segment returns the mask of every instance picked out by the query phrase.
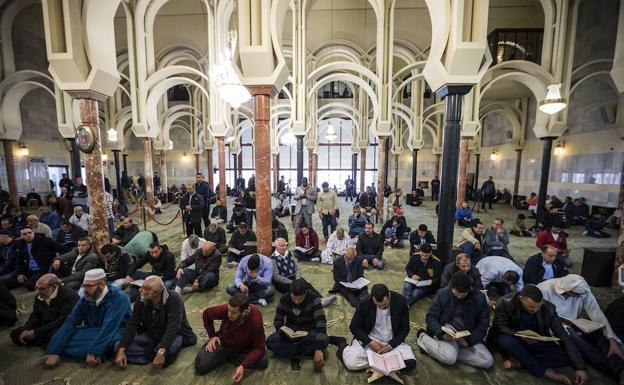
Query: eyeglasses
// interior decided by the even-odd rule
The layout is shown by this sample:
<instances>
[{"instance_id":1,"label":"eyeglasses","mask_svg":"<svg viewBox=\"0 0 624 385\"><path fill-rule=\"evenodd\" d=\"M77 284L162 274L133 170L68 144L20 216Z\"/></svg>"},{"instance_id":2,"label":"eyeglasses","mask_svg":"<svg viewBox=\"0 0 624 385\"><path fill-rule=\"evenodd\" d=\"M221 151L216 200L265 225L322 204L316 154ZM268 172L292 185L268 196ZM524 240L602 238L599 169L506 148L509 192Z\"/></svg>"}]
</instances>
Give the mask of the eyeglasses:
<instances>
[{"instance_id":1,"label":"eyeglasses","mask_svg":"<svg viewBox=\"0 0 624 385\"><path fill-rule=\"evenodd\" d=\"M95 287L99 285L99 283L96 283L94 284L89 285L85 284L80 285L84 288L91 288Z\"/></svg>"}]
</instances>

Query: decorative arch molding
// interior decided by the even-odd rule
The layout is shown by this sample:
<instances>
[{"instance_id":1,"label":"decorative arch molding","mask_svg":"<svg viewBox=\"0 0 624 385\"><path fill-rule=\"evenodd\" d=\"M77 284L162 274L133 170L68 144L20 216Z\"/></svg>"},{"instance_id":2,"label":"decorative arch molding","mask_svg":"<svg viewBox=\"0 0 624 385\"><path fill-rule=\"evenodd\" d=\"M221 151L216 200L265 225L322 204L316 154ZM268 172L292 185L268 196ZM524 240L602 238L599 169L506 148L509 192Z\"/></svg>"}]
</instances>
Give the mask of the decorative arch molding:
<instances>
[{"instance_id":1,"label":"decorative arch molding","mask_svg":"<svg viewBox=\"0 0 624 385\"><path fill-rule=\"evenodd\" d=\"M15 61L13 45L13 28L15 20L19 13L30 6L41 3L41 0L22 0L18 1L14 1L7 5L2 11L2 15L0 21L0 37L2 53L2 73L4 77L8 76L15 72Z\"/></svg>"},{"instance_id":2,"label":"decorative arch molding","mask_svg":"<svg viewBox=\"0 0 624 385\"><path fill-rule=\"evenodd\" d=\"M502 115L510 122L512 129L512 142L518 146L523 148L525 140L521 122L522 111L514 105L509 103L491 103L484 106L480 109L479 116L481 120L494 113L498 113ZM482 134L485 135L485 130Z\"/></svg>"}]
</instances>

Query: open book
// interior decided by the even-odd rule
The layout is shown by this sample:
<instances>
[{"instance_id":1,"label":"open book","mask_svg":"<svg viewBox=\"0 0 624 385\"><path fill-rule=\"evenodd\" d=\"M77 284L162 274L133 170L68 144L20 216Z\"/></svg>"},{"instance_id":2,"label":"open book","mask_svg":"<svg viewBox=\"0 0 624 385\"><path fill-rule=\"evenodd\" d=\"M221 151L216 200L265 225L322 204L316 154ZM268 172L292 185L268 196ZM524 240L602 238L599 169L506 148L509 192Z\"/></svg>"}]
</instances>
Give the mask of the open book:
<instances>
[{"instance_id":1,"label":"open book","mask_svg":"<svg viewBox=\"0 0 624 385\"><path fill-rule=\"evenodd\" d=\"M242 250L237 249L233 247L231 247L227 250L230 252L236 255L240 255L242 252Z\"/></svg>"},{"instance_id":2,"label":"open book","mask_svg":"<svg viewBox=\"0 0 624 385\"><path fill-rule=\"evenodd\" d=\"M574 319L574 320L561 317L561 319L563 322L572 326L587 334L601 329L605 326L598 322L582 318Z\"/></svg>"},{"instance_id":3,"label":"open book","mask_svg":"<svg viewBox=\"0 0 624 385\"><path fill-rule=\"evenodd\" d=\"M467 330L459 331L457 331L454 327L449 324L446 324L441 327L442 331L454 338L457 339L467 337L471 335L471 332Z\"/></svg>"},{"instance_id":4,"label":"open book","mask_svg":"<svg viewBox=\"0 0 624 385\"><path fill-rule=\"evenodd\" d=\"M284 334L287 338L292 339L297 339L306 337L309 333L305 331L295 331L292 329L286 326L282 326L279 330L280 334Z\"/></svg>"},{"instance_id":5,"label":"open book","mask_svg":"<svg viewBox=\"0 0 624 385\"><path fill-rule=\"evenodd\" d=\"M315 249L313 248L315 247L311 247L307 249L303 247L299 246L295 247L295 249L303 253L308 253Z\"/></svg>"},{"instance_id":6,"label":"open book","mask_svg":"<svg viewBox=\"0 0 624 385\"><path fill-rule=\"evenodd\" d=\"M248 241L243 244L243 247L247 248L248 247L257 247L257 242L255 241Z\"/></svg>"},{"instance_id":7,"label":"open book","mask_svg":"<svg viewBox=\"0 0 624 385\"><path fill-rule=\"evenodd\" d=\"M372 351L373 350L367 350L367 354L370 367L382 373L387 376L394 372L398 371L405 368L405 364L399 351L392 351L381 355Z\"/></svg>"},{"instance_id":8,"label":"open book","mask_svg":"<svg viewBox=\"0 0 624 385\"><path fill-rule=\"evenodd\" d=\"M361 289L368 285L371 282L363 277L359 277L356 281L350 282L340 282L343 286L352 289Z\"/></svg>"},{"instance_id":9,"label":"open book","mask_svg":"<svg viewBox=\"0 0 624 385\"><path fill-rule=\"evenodd\" d=\"M432 281L431 279L427 280L414 280L408 277L407 276L404 280L404 282L407 282L417 287L423 287L430 286L432 285Z\"/></svg>"},{"instance_id":10,"label":"open book","mask_svg":"<svg viewBox=\"0 0 624 385\"><path fill-rule=\"evenodd\" d=\"M537 333L531 330L522 330L524 331L519 331L514 334L516 336L520 337L537 341L546 342L552 342L559 341L559 338L550 336L544 336Z\"/></svg>"}]
</instances>

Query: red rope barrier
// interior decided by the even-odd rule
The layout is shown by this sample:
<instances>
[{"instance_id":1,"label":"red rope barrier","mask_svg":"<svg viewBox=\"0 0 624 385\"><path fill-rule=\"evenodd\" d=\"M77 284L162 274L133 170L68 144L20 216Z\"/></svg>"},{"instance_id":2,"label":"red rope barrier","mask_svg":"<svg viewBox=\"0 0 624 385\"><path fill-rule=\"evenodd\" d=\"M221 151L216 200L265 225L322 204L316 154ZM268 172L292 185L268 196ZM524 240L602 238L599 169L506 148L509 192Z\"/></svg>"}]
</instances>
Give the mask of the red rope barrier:
<instances>
[{"instance_id":1,"label":"red rope barrier","mask_svg":"<svg viewBox=\"0 0 624 385\"><path fill-rule=\"evenodd\" d=\"M167 226L174 222L178 217L180 215L181 211L178 211L171 221L167 222L168 223L163 223L157 220L154 214L154 213L151 212L151 210L147 210L146 212L150 219L151 219L158 224L163 226Z\"/></svg>"}]
</instances>

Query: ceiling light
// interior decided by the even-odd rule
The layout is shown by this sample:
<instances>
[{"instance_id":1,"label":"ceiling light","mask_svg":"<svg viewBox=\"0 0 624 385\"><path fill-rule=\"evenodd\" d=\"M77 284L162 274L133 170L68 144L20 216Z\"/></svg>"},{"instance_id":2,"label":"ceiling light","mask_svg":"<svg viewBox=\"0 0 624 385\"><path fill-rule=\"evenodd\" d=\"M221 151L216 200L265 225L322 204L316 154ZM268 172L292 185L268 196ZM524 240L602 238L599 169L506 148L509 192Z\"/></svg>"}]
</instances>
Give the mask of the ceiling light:
<instances>
[{"instance_id":1,"label":"ceiling light","mask_svg":"<svg viewBox=\"0 0 624 385\"><path fill-rule=\"evenodd\" d=\"M234 108L239 108L241 104L249 100L252 96L244 85L243 86L232 64L234 50L235 50L237 36L235 31L231 30L228 34L226 40L226 46L221 54L219 54L219 59L212 68L210 72L210 81L216 89L220 97Z\"/></svg>"},{"instance_id":2,"label":"ceiling light","mask_svg":"<svg viewBox=\"0 0 624 385\"><path fill-rule=\"evenodd\" d=\"M545 99L539 103L539 110L547 114L552 115L557 113L564 109L567 105L566 99L562 98L560 93L561 83L556 84L552 84L547 87L547 94Z\"/></svg>"},{"instance_id":3,"label":"ceiling light","mask_svg":"<svg viewBox=\"0 0 624 385\"><path fill-rule=\"evenodd\" d=\"M108 160L108 155L105 153L103 153L101 157L102 161L105 162Z\"/></svg>"},{"instance_id":4,"label":"ceiling light","mask_svg":"<svg viewBox=\"0 0 624 385\"><path fill-rule=\"evenodd\" d=\"M490 155L490 160L494 161L498 159L498 151L494 150Z\"/></svg>"},{"instance_id":5,"label":"ceiling light","mask_svg":"<svg viewBox=\"0 0 624 385\"><path fill-rule=\"evenodd\" d=\"M189 161L190 158L189 157L186 152L184 152L181 158L182 161L185 162Z\"/></svg>"},{"instance_id":6,"label":"ceiling light","mask_svg":"<svg viewBox=\"0 0 624 385\"><path fill-rule=\"evenodd\" d=\"M332 124L330 123L329 122L326 130L325 137L328 141L332 141L336 139L337 137L337 136L336 132Z\"/></svg>"},{"instance_id":7,"label":"ceiling light","mask_svg":"<svg viewBox=\"0 0 624 385\"><path fill-rule=\"evenodd\" d=\"M554 155L557 156L563 155L564 151L564 145L560 142L558 142L555 147L554 150Z\"/></svg>"},{"instance_id":8,"label":"ceiling light","mask_svg":"<svg viewBox=\"0 0 624 385\"><path fill-rule=\"evenodd\" d=\"M24 143L20 143L16 152L17 155L21 157L25 157L29 155L29 150Z\"/></svg>"},{"instance_id":9,"label":"ceiling light","mask_svg":"<svg viewBox=\"0 0 624 385\"><path fill-rule=\"evenodd\" d=\"M118 133L114 128L110 128L107 132L108 140L110 142L117 142L118 138Z\"/></svg>"}]
</instances>

